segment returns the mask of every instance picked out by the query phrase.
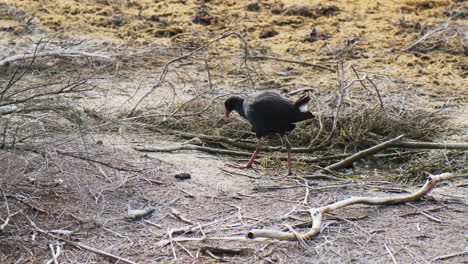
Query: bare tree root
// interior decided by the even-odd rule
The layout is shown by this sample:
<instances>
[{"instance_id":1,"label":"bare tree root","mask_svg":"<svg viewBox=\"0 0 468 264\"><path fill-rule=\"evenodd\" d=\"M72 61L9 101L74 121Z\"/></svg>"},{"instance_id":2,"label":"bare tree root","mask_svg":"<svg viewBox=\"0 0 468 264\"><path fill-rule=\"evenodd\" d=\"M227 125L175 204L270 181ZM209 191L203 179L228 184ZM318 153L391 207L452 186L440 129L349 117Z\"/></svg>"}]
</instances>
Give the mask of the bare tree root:
<instances>
[{"instance_id":1,"label":"bare tree root","mask_svg":"<svg viewBox=\"0 0 468 264\"><path fill-rule=\"evenodd\" d=\"M295 232L283 232L274 230L256 229L249 231L246 236L250 239L261 238L269 238L288 241L301 241L310 239L318 234L322 225L323 217L324 214L344 207L356 204L375 205L384 205L399 204L419 199L425 195L439 182L450 179L455 176L451 173L443 173L436 175L430 175L424 185L417 191L410 194L393 197L354 197L340 201L318 208L312 208L309 210L313 222L312 227L309 232L303 234L299 234Z\"/></svg>"}]
</instances>

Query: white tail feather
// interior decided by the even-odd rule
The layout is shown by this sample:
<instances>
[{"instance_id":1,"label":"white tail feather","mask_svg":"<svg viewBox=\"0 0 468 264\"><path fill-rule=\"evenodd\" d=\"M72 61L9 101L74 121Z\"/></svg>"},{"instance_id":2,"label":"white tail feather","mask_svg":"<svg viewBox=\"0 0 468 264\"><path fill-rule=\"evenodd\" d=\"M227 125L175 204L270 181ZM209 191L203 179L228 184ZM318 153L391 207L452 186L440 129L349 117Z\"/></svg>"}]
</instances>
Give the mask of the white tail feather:
<instances>
[{"instance_id":1,"label":"white tail feather","mask_svg":"<svg viewBox=\"0 0 468 264\"><path fill-rule=\"evenodd\" d=\"M304 104L302 104L298 107L299 111L304 113L308 111L308 104L306 103Z\"/></svg>"}]
</instances>

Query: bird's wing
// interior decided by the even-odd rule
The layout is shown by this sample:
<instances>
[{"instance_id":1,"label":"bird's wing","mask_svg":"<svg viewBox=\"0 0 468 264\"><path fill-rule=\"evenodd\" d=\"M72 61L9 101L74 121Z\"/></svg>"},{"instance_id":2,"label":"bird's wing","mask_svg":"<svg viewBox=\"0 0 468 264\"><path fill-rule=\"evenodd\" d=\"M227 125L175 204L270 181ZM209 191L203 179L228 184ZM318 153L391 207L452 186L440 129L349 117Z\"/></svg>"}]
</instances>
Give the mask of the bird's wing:
<instances>
[{"instance_id":1,"label":"bird's wing","mask_svg":"<svg viewBox=\"0 0 468 264\"><path fill-rule=\"evenodd\" d=\"M270 132L274 132L283 133L290 128L290 124L295 121L295 115L298 112L294 109L294 105L292 102L276 93L270 92L263 93L246 101L247 103L246 112L247 118L254 127L257 133L264 134Z\"/></svg>"}]
</instances>

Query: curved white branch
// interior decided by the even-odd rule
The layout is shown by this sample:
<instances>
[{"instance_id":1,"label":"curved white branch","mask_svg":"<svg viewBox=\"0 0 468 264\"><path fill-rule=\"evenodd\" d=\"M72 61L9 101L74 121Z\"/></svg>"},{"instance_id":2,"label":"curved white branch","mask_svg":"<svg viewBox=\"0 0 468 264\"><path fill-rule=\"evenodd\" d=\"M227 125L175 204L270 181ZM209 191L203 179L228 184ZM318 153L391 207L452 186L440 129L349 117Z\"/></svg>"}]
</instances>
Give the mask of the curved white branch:
<instances>
[{"instance_id":1,"label":"curved white branch","mask_svg":"<svg viewBox=\"0 0 468 264\"><path fill-rule=\"evenodd\" d=\"M450 179L455 176L451 173L444 173L437 175L430 175L424 185L417 191L413 193L394 197L354 197L340 201L318 208L309 209L312 216L313 224L308 233L300 234L300 239L310 239L319 233L323 218L323 214L344 207L355 204L378 205L398 204L415 200L420 198L428 193L438 182ZM271 238L280 240L295 241L299 240L293 232L284 232L272 230L256 229L247 233L247 238L253 239L258 238Z\"/></svg>"},{"instance_id":2,"label":"curved white branch","mask_svg":"<svg viewBox=\"0 0 468 264\"><path fill-rule=\"evenodd\" d=\"M48 51L35 53L25 54L16 55L4 58L5 59L0 60L0 67L4 67L8 66L11 62L20 60L24 60L32 58L42 57L49 56L78 56L93 57L106 60L111 60L112 58L108 56L94 53L92 53L80 50L58 50L54 51Z\"/></svg>"}]
</instances>

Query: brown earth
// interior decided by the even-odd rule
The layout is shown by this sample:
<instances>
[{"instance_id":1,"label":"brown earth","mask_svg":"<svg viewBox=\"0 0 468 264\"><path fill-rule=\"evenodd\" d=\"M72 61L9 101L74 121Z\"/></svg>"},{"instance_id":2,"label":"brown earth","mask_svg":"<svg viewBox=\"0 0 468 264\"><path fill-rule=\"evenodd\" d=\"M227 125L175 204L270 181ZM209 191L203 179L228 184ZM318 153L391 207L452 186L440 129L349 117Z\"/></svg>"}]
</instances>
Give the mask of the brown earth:
<instances>
[{"instance_id":1,"label":"brown earth","mask_svg":"<svg viewBox=\"0 0 468 264\"><path fill-rule=\"evenodd\" d=\"M57 95L45 103L53 108L43 112L31 109L31 105L21 106L23 112L11 119L0 117L3 142L8 141L11 124L18 124L11 137L20 139L16 148L7 149L2 142L0 188L5 194L0 217L5 220L7 201L13 216L0 235L0 263L44 263L52 258L50 246L62 250L59 263L122 263L113 259L67 244L38 230L74 231L66 238L141 263L468 263L466 220L468 216L466 152L434 151L400 154L412 161L381 161L377 158L339 175L340 181L310 180L307 188L301 178L280 179L275 175L284 169L278 159L285 153L266 153L258 165L260 172L234 170L223 165L237 158L189 151L143 154L132 149L135 145L177 146L189 139L178 135L173 131L238 136L236 140L254 145L247 127L241 120L223 121L221 113L223 95L271 88L285 93L307 88L317 97L315 113L331 116L334 95L338 90L336 69L342 64L343 80L355 80L351 67L375 80L386 105L404 109L418 107L435 114L443 111L448 122L435 130L405 131L411 139L468 142L467 21L468 5L462 1L259 1L193 1L119 0L49 1L15 0L0 4L0 58L31 52L38 46L50 51L65 48L82 50L111 57L110 61L92 57L38 57L31 70L15 83L22 93L32 93L46 83L64 83L79 76L90 76L82 93ZM308 229L301 225L310 220L304 210L353 196L389 196L416 190L404 173L422 167L417 173L451 171L461 177L435 189L428 198L408 204L389 206L352 206L327 215L326 228L304 248L297 242L251 241L243 238L249 229L263 228L288 231L288 224L301 233ZM167 62L191 51L229 31L240 33L215 42L193 55L171 64L163 83L152 92L131 116L126 115L138 101L158 80ZM364 146L354 142L362 135L354 130L334 141L328 154L347 153ZM348 105L379 105L374 93L356 84L350 92ZM138 209L154 207L156 212L144 220L127 219L127 208ZM311 176L319 164L309 164L299 159L296 163L297 176ZM14 62L1 68L2 88L6 86L20 62ZM302 142L309 130L300 127L291 137L293 144L307 146L311 136ZM237 238L229 240L176 241L183 238L206 237ZM162 246L158 243L169 239L168 230L186 226L193 228L172 233L173 242ZM173 175L182 172L191 173L191 180L177 180ZM203 145L227 147L221 143L201 139ZM245 42L249 53L258 58L245 61ZM236 254L219 248L243 249ZM52 109L63 103L67 104L66 108ZM304 152L303 157L319 155ZM411 121L427 120L416 116ZM396 136L389 132L384 138Z\"/></svg>"}]
</instances>

